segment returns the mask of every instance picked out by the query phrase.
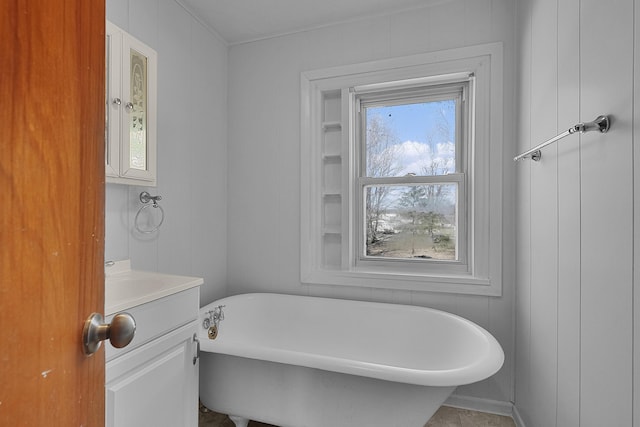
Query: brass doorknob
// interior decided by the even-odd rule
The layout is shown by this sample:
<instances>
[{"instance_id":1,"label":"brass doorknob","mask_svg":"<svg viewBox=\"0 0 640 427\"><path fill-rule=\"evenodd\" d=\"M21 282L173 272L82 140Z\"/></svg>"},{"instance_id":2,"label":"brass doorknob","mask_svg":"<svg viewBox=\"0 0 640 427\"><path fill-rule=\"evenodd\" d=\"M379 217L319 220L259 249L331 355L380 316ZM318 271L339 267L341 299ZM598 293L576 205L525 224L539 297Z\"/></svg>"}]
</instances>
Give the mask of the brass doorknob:
<instances>
[{"instance_id":1,"label":"brass doorknob","mask_svg":"<svg viewBox=\"0 0 640 427\"><path fill-rule=\"evenodd\" d=\"M102 314L97 313L93 313L85 322L83 330L83 350L85 355L90 355L96 352L100 347L102 341L108 339L113 346L117 348L122 348L129 344L134 338L136 328L135 319L128 313L120 313L115 315L110 324L105 324Z\"/></svg>"}]
</instances>

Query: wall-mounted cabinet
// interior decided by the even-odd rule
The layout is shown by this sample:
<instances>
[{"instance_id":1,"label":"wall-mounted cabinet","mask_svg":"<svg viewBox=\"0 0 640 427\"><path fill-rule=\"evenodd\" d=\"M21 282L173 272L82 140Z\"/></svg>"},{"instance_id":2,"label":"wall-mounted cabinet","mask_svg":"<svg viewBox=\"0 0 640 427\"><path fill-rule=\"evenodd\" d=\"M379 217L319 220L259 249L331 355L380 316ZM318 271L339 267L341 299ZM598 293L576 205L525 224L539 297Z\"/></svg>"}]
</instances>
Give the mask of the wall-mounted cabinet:
<instances>
[{"instance_id":1,"label":"wall-mounted cabinet","mask_svg":"<svg viewBox=\"0 0 640 427\"><path fill-rule=\"evenodd\" d=\"M149 186L156 186L157 147L156 138L157 74L157 52L111 23L107 21L106 28L106 120L105 146L106 181L112 183Z\"/></svg>"}]
</instances>

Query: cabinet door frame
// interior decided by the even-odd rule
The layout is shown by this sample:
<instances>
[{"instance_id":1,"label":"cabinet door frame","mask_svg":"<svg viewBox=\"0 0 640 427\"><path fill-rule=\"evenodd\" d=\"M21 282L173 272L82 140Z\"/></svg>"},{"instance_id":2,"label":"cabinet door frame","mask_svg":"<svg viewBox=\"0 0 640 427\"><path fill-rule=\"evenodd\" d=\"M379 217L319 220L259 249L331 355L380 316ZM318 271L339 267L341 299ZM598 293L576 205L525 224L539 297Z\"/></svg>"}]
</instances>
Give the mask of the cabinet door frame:
<instances>
[{"instance_id":1,"label":"cabinet door frame","mask_svg":"<svg viewBox=\"0 0 640 427\"><path fill-rule=\"evenodd\" d=\"M106 56L106 118L107 122L105 138L105 164L107 177L119 177L120 173L120 145L121 133L120 128L122 100L121 72L122 66L122 31L113 24L107 21L106 26L105 48Z\"/></svg>"}]
</instances>

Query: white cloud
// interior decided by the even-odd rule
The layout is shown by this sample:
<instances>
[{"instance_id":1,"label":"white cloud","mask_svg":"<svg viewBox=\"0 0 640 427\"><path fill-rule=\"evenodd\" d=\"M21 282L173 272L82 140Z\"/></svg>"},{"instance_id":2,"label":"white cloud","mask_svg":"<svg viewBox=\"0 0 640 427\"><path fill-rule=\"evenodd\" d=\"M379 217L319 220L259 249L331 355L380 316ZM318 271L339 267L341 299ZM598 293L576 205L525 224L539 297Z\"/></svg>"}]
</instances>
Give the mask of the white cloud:
<instances>
[{"instance_id":1,"label":"white cloud","mask_svg":"<svg viewBox=\"0 0 640 427\"><path fill-rule=\"evenodd\" d=\"M398 166L400 170L397 176L403 176L409 173L422 174L423 170L431 168L435 161L440 167L446 166L450 172L455 168L455 144L451 142L435 144L435 153L429 144L415 141L406 141L394 146Z\"/></svg>"}]
</instances>

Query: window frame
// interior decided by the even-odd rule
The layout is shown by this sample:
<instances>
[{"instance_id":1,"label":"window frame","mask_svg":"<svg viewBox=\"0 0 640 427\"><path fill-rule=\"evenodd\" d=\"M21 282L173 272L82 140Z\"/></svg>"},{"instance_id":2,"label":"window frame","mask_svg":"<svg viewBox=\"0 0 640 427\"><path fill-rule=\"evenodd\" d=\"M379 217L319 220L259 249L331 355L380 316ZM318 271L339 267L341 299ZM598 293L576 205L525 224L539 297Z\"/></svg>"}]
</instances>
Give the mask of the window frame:
<instances>
[{"instance_id":1,"label":"window frame","mask_svg":"<svg viewBox=\"0 0 640 427\"><path fill-rule=\"evenodd\" d=\"M473 91L475 80L473 74L456 73L452 75L437 76L424 83L422 79L394 82L390 82L382 89L375 85L350 88L350 105L352 105L353 125L350 131L351 143L357 152L353 157L354 182L354 192L357 202L353 220L355 224L353 237L358 244L357 251L351 255L353 259L353 265L357 267L402 273L408 271L420 272L427 268L430 273L467 273L469 254L467 226L469 194L466 190L468 186L468 149L473 143L469 130L472 119ZM457 210L456 215L457 233L456 252L458 256L455 260L439 260L396 258L389 258L366 256L366 221L365 217L366 203L366 187L376 185L418 185L421 184L457 184ZM365 109L376 106L405 105L411 101L422 102L434 102L453 98L457 100L455 132L456 150L455 171L446 175L387 177L369 177L366 172L366 148L365 144L366 126Z\"/></svg>"},{"instance_id":2,"label":"window frame","mask_svg":"<svg viewBox=\"0 0 640 427\"><path fill-rule=\"evenodd\" d=\"M357 286L388 289L456 293L499 296L502 292L502 181L503 155L503 116L502 43L481 45L305 72L301 73L301 203L300 252L301 284ZM425 271L423 262L392 269L387 265L363 265L355 260L359 243L354 214L358 208L356 174L359 154L352 140L354 101L352 92L381 91L404 84L416 86L446 80L443 76L459 79L463 75L474 75L474 100L468 132L475 142L468 152L468 178L455 177L462 182L469 201L466 209L468 217L467 242L470 249L465 269L432 268ZM339 148L328 153L323 145L328 132L332 132L332 138L339 138ZM329 97L331 106L341 111L329 119L325 115ZM326 191L328 178L335 179L336 190ZM328 210L336 221L327 226Z\"/></svg>"}]
</instances>

